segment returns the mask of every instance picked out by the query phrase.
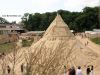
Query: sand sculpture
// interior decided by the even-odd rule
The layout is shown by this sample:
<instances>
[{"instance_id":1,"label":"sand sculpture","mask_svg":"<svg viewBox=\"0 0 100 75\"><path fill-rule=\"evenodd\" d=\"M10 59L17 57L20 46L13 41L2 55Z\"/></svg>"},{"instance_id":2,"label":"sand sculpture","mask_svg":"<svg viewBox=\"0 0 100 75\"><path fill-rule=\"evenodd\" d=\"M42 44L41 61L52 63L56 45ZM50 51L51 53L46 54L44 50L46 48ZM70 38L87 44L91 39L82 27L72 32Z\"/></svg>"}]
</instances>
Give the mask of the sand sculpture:
<instances>
[{"instance_id":1,"label":"sand sculpture","mask_svg":"<svg viewBox=\"0 0 100 75\"><path fill-rule=\"evenodd\" d=\"M94 65L94 67L98 67L100 56L100 50L99 52L100 47L93 46L97 51L94 50L88 46L85 46L81 41L82 39L77 38L71 33L69 28L68 26L63 20L59 14L57 14L56 18L54 20L50 25L46 31L43 37L37 42L35 44L33 43L30 48L26 48L19 50L16 56L18 62L15 62L18 64L15 64L15 70L14 70L16 74L14 75L20 75L20 66L22 63L26 64L28 69L26 70L30 71L28 72L33 74L31 75L63 75L64 71L64 66L68 67L67 68L67 69L73 66L76 68L77 66L81 66L82 68L86 68L87 65ZM8 61L7 64L14 65L12 64L13 60L12 56L13 53L6 56L5 60ZM9 55L10 57L8 60Z\"/></svg>"}]
</instances>

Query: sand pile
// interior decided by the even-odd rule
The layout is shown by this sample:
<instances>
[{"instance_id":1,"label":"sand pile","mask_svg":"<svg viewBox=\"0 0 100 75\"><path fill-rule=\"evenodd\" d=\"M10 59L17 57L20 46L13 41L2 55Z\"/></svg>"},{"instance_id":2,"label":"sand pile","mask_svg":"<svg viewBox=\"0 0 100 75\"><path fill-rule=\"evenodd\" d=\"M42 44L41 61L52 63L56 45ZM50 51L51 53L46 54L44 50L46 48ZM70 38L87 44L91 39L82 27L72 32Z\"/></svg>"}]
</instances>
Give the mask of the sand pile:
<instances>
[{"instance_id":1,"label":"sand pile","mask_svg":"<svg viewBox=\"0 0 100 75\"><path fill-rule=\"evenodd\" d=\"M37 67L34 68L35 70L39 67L39 69L40 71L41 69L41 73L38 74L41 75L44 73L46 74L44 75L50 75L50 74L53 75L53 74L60 75L63 73L63 68L65 64L68 67L74 66L76 67L80 65L80 66L85 67L88 65L92 65L96 66L98 64L95 64L96 60L97 59L98 59L100 55L96 52L92 50L92 49L88 47L83 44L82 43L80 40L76 39L72 33L71 33L69 28L68 27L68 26L63 20L60 15L57 15L55 19L50 25L48 29L46 31L42 39L37 42L37 43L32 45L31 48L32 51L38 60L37 63L34 64L38 66ZM52 74L51 74L51 70L53 70ZM43 67L40 67L39 66L40 65Z\"/></svg>"},{"instance_id":2,"label":"sand pile","mask_svg":"<svg viewBox=\"0 0 100 75\"><path fill-rule=\"evenodd\" d=\"M99 68L100 54L98 52L99 50L100 49L95 47L97 46L91 47L89 46L85 46L80 39L75 37L70 31L69 27L68 26L63 20L59 14L58 14L54 20L50 25L46 31L42 39L41 39L36 43L35 44L33 43L31 47L26 49L18 50L16 57L17 58L19 58L15 60L18 61L15 65L15 70L17 74L15 75L20 75L20 65L23 63L27 64L29 68L28 69L31 73L32 71L32 75L63 75L64 71L64 65L68 67L66 68L69 68L73 66L75 67L80 66L82 66L83 69L86 68L87 65L94 65L94 67L98 70L100 67ZM9 60L7 55L6 60L7 61L9 61L11 65L11 62L13 62L12 54L8 54L10 55L10 60ZM95 51L92 48L95 48L98 50L96 51ZM91 45L93 45L92 43Z\"/></svg>"}]
</instances>

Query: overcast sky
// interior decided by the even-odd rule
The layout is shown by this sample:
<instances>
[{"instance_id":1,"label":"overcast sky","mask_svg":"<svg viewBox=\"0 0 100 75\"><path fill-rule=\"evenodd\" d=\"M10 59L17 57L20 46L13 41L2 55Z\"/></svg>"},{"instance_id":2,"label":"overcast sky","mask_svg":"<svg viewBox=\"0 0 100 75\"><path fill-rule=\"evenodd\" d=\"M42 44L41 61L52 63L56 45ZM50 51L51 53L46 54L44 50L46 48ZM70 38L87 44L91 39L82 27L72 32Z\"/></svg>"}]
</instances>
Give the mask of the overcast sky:
<instances>
[{"instance_id":1,"label":"overcast sky","mask_svg":"<svg viewBox=\"0 0 100 75\"><path fill-rule=\"evenodd\" d=\"M83 8L87 6L93 7L95 6L99 6L99 2L100 4L99 0L0 0L0 17L4 17L5 18L9 21L12 22L10 21L15 21L19 22L21 19L20 20L21 16L22 15L27 12L29 13L33 13L40 12L38 13L51 12L56 11L60 9L62 9L72 11L82 11ZM7 17L7 15L10 15L10 17ZM16 16L11 16L14 15Z\"/></svg>"}]
</instances>

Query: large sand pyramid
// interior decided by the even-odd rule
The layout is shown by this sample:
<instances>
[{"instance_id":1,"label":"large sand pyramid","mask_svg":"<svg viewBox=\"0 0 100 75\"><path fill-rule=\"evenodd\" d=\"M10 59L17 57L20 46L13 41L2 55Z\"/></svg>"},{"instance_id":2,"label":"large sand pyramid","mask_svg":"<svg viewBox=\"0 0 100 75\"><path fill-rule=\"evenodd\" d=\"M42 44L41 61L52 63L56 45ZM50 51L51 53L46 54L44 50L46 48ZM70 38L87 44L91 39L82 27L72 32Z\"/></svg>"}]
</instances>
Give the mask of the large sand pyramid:
<instances>
[{"instance_id":1,"label":"large sand pyramid","mask_svg":"<svg viewBox=\"0 0 100 75\"><path fill-rule=\"evenodd\" d=\"M86 67L88 65L92 65L96 66L95 62L97 61L95 60L99 58L99 54L94 51L83 44L77 39L74 36L70 31L70 28L69 30L68 26L63 20L59 14L57 14L56 18L54 20L50 25L46 31L42 39L40 39L37 43L32 45L31 48L32 51L34 55L32 55L36 57L34 58L38 58L37 63L34 64L37 65L38 69L42 70L41 71L41 74L38 75L42 75L42 73L46 73L43 75L51 75L49 74L53 75L55 74L57 75L61 75L63 72L63 68L65 64L67 67L76 66L74 67L81 65L79 66ZM33 68L36 70L35 68L37 67ZM52 70L54 71L51 71Z\"/></svg>"},{"instance_id":2,"label":"large sand pyramid","mask_svg":"<svg viewBox=\"0 0 100 75\"><path fill-rule=\"evenodd\" d=\"M68 66L66 67L69 68L73 66L75 67L80 66L82 66L82 68L86 68L87 65L94 65L94 67L98 67L98 69L99 71L100 67L99 65L100 59L100 50L99 52L100 47L97 48L96 45L91 44L91 46L86 46L81 42L82 40L87 41L84 39L78 39L71 33L69 28L68 26L63 20L59 14L57 14L56 18L54 20L50 25L46 31L43 37L36 43L35 44L33 43L30 48L22 48L22 49L17 51L16 55L16 59L15 70L16 75L22 75L21 70L20 72L20 67L22 63L24 63L28 66L32 73L32 75L63 75L64 71L64 66ZM14 60L13 53L9 54L5 57L6 64L12 66L13 68L13 64ZM1 65L0 63L0 69L3 63L4 65L3 61ZM99 73L100 75L100 72L98 71ZM99 75L98 74L94 74L97 75ZM92 48L90 47L93 46ZM96 51L94 50L97 49Z\"/></svg>"}]
</instances>

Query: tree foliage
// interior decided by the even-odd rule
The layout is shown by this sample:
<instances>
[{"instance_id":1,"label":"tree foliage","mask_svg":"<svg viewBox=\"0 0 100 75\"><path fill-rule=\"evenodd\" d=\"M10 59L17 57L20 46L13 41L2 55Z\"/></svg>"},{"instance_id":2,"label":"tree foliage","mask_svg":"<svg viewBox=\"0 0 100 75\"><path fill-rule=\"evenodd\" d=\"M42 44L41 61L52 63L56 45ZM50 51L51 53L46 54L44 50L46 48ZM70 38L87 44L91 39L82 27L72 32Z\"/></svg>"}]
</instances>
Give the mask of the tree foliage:
<instances>
[{"instance_id":1,"label":"tree foliage","mask_svg":"<svg viewBox=\"0 0 100 75\"><path fill-rule=\"evenodd\" d=\"M100 7L93 7L95 8L90 7L86 7L82 10L84 11L78 12L72 12L64 10L59 10L56 12L47 12L42 14L38 13L33 14L25 13L22 19L22 23L24 24L24 28L28 29L26 30L34 31L36 30L41 31L46 30L57 14L58 13L60 14L65 22L66 23L67 23L70 28L71 29L72 29L78 32L80 31L91 30L95 28L100 28L99 23L99 11Z\"/></svg>"},{"instance_id":2,"label":"tree foliage","mask_svg":"<svg viewBox=\"0 0 100 75\"><path fill-rule=\"evenodd\" d=\"M9 23L7 20L1 17L0 18L0 24L5 24Z\"/></svg>"}]
</instances>

